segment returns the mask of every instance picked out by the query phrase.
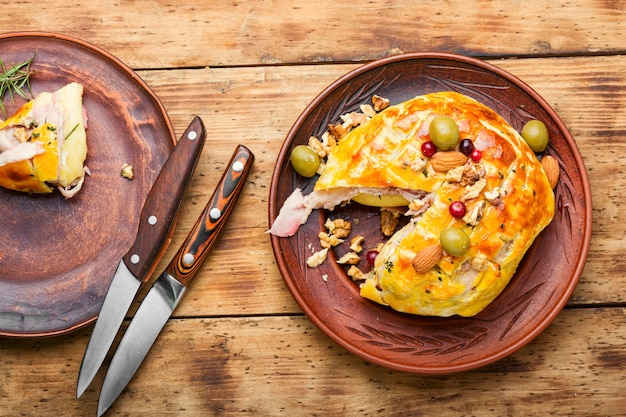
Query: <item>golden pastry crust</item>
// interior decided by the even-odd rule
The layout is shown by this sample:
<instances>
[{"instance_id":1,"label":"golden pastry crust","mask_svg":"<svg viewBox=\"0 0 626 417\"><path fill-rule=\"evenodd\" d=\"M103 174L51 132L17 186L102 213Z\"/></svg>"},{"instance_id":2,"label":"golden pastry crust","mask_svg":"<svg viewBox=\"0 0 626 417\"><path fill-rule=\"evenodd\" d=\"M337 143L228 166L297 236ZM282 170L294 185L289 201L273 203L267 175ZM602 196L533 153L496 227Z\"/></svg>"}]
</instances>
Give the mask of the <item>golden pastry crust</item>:
<instances>
[{"instance_id":1,"label":"golden pastry crust","mask_svg":"<svg viewBox=\"0 0 626 417\"><path fill-rule=\"evenodd\" d=\"M314 187L317 193L358 188L369 194L376 193L401 195L410 202L414 195L421 209L409 224L395 233L383 247L361 287L362 296L401 312L432 316L473 316L482 310L497 297L509 282L522 258L536 237L550 222L554 214L554 194L539 160L517 131L492 109L466 96L451 91L424 95L387 108L342 138L329 155L325 169ZM429 140L428 125L436 115L447 115L456 121L462 138L469 138L482 155L476 162L469 158L463 163L453 155L440 155L456 167L441 169L420 151L422 143ZM429 245L438 244L441 230L450 227L461 228L470 238L470 247L463 256L455 257L445 253L433 268L423 273L416 272L412 262L418 252ZM449 211L449 203L462 200L468 209L464 218L454 218Z\"/></svg>"}]
</instances>

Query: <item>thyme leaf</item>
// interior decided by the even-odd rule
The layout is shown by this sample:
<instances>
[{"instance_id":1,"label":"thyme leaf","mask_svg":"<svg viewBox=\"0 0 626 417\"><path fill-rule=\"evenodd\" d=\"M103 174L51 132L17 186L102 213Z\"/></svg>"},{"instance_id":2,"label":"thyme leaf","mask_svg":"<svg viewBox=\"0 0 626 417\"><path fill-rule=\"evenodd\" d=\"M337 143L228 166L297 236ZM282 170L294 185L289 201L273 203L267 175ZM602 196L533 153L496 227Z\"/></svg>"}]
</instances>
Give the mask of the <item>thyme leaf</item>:
<instances>
[{"instance_id":1,"label":"thyme leaf","mask_svg":"<svg viewBox=\"0 0 626 417\"><path fill-rule=\"evenodd\" d=\"M33 96L30 87L30 77L31 73L30 66L35 58L36 53L31 59L9 67L0 58L0 108L6 118L6 108L4 104L4 96L8 93L12 104L16 95L27 100L29 99L24 91L25 86L30 95Z\"/></svg>"}]
</instances>

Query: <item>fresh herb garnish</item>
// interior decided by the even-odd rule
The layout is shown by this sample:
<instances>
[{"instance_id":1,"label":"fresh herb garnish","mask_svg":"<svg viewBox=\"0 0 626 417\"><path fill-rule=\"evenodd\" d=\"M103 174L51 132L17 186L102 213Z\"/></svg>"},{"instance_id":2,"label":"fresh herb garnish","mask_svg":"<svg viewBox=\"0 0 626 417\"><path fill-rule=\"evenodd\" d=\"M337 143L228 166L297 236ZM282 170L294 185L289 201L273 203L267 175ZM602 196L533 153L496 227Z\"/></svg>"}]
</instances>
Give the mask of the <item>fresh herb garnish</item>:
<instances>
[{"instance_id":1,"label":"fresh herb garnish","mask_svg":"<svg viewBox=\"0 0 626 417\"><path fill-rule=\"evenodd\" d=\"M79 124L78 122L72 129L65 137L64 140L67 140L72 133L74 133L74 131L78 128Z\"/></svg>"},{"instance_id":2,"label":"fresh herb garnish","mask_svg":"<svg viewBox=\"0 0 626 417\"><path fill-rule=\"evenodd\" d=\"M31 76L30 66L35 58L35 54L31 59L12 66L9 69L0 58L0 108L6 117L6 108L3 101L6 93L8 93L12 103L14 102L14 95L17 95L27 100L29 99L23 89L25 86L32 97L32 93L30 89L30 74Z\"/></svg>"}]
</instances>

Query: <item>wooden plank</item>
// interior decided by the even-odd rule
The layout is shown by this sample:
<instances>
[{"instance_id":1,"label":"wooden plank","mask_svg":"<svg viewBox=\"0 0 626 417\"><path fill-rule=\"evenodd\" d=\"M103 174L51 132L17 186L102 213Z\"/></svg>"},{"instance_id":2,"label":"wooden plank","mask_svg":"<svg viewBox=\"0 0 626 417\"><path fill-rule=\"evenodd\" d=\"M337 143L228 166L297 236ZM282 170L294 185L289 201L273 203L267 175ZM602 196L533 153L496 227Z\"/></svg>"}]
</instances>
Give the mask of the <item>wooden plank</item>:
<instances>
[{"instance_id":1,"label":"wooden plank","mask_svg":"<svg viewBox=\"0 0 626 417\"><path fill-rule=\"evenodd\" d=\"M248 415L279 416L346 415L479 415L483 416L526 415L588 416L621 415L626 398L624 390L625 377L626 339L622 331L625 311L620 308L605 309L569 309L564 311L548 329L528 345L507 358L477 370L448 376L426 376L397 372L368 363L337 345L303 317L273 317L173 320L168 324L135 377L108 414L140 416L165 415L187 416ZM84 330L68 336L34 341L0 341L3 415L57 416L61 408L66 416L83 416L95 413L103 375L102 371L80 400L74 400L76 376L89 331Z\"/></svg>"},{"instance_id":2,"label":"wooden plank","mask_svg":"<svg viewBox=\"0 0 626 417\"><path fill-rule=\"evenodd\" d=\"M478 56L512 56L615 53L623 52L625 11L623 2L592 0L578 0L566 2L513 2L502 0L477 3L473 0L459 0L455 2L394 0L378 3L365 0L352 1L348 4L331 0L312 1L292 0L278 2L254 1L212 1L210 5L200 1L176 2L146 0L73 3L60 0L42 3L34 0L27 0L13 3L0 14L0 28L4 31L40 30L58 32L81 38L104 48L135 68L154 68L281 64L319 62L362 62L403 52L424 51L446 51Z\"/></svg>"}]
</instances>

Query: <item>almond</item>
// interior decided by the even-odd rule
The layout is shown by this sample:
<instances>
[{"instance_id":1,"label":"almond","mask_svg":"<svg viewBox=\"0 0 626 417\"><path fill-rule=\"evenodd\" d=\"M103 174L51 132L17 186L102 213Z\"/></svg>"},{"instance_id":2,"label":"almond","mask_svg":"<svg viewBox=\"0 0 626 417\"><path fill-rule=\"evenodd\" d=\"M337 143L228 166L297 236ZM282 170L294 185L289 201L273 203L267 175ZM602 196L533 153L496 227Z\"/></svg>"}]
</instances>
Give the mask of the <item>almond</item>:
<instances>
[{"instance_id":1,"label":"almond","mask_svg":"<svg viewBox=\"0 0 626 417\"><path fill-rule=\"evenodd\" d=\"M432 244L420 250L415 256L412 261L412 265L414 269L417 273L425 273L435 266L441 258L443 254L442 248L440 244Z\"/></svg>"},{"instance_id":2,"label":"almond","mask_svg":"<svg viewBox=\"0 0 626 417\"><path fill-rule=\"evenodd\" d=\"M454 168L464 165L468 158L463 153L456 151L439 151L434 154L431 158L431 164L433 168L437 171L442 172L446 172Z\"/></svg>"},{"instance_id":3,"label":"almond","mask_svg":"<svg viewBox=\"0 0 626 417\"><path fill-rule=\"evenodd\" d=\"M553 157L549 155L544 155L541 160L541 164L545 172L550 184L553 190L555 188L558 182L560 173L560 169L558 161Z\"/></svg>"}]
</instances>

